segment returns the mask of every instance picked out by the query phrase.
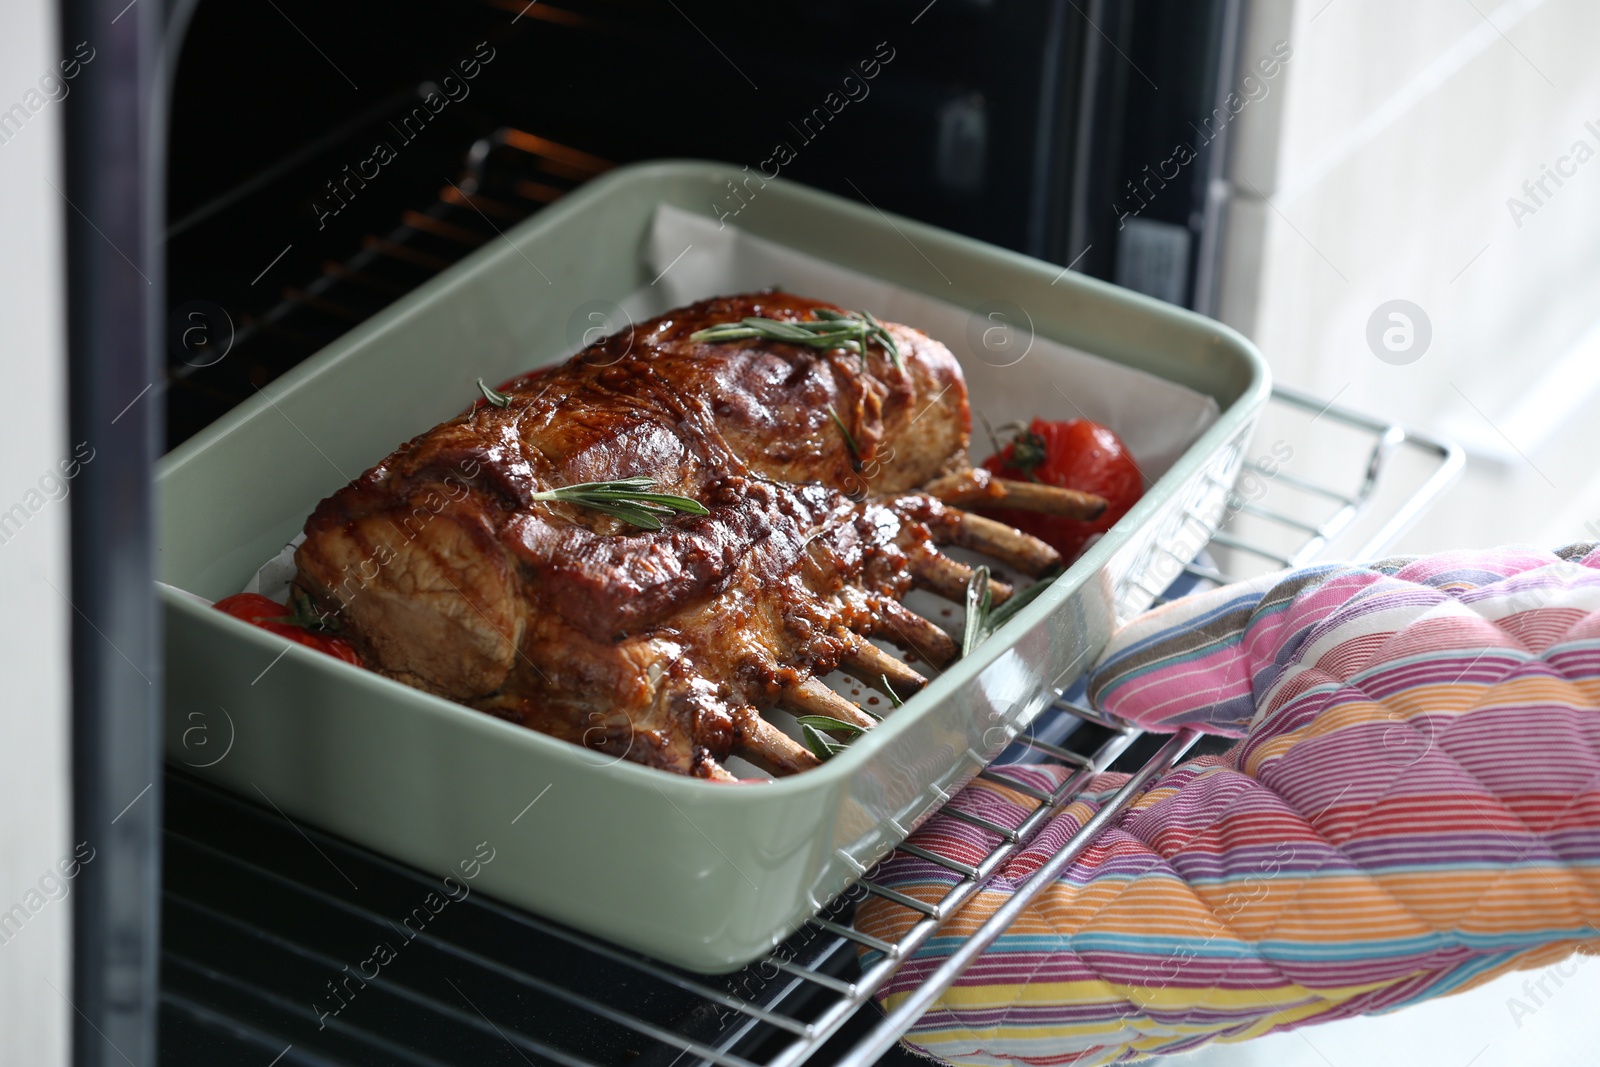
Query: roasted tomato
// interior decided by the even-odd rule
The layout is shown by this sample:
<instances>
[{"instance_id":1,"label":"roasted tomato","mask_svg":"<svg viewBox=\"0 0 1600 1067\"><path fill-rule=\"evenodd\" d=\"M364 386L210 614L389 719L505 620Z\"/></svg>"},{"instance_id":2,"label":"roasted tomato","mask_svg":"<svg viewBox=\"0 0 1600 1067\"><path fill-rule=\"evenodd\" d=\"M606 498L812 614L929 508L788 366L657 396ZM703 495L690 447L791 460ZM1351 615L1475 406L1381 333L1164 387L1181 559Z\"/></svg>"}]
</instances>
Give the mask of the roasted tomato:
<instances>
[{"instance_id":1,"label":"roasted tomato","mask_svg":"<svg viewBox=\"0 0 1600 1067\"><path fill-rule=\"evenodd\" d=\"M259 594L241 593L223 599L212 605L217 609L310 648L328 654L357 666L364 666L360 656L348 642L334 635L314 631L299 623L287 607Z\"/></svg>"},{"instance_id":2,"label":"roasted tomato","mask_svg":"<svg viewBox=\"0 0 1600 1067\"><path fill-rule=\"evenodd\" d=\"M1037 418L982 466L1004 478L1035 481L1092 493L1107 499L1107 508L1097 520L1086 521L1006 508L985 509L988 514L1052 544L1069 562L1081 552L1090 538L1112 527L1143 494L1143 476L1124 444L1111 429L1086 419L1052 422Z\"/></svg>"}]
</instances>

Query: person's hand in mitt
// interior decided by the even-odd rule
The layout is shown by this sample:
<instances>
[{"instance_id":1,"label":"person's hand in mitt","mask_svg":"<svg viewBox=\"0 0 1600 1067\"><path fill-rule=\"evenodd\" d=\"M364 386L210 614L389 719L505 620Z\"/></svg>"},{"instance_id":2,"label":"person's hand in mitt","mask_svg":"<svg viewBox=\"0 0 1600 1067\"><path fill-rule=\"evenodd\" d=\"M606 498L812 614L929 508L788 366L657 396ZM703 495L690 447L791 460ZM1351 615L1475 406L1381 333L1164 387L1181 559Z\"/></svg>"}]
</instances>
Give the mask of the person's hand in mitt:
<instances>
[{"instance_id":1,"label":"person's hand in mitt","mask_svg":"<svg viewBox=\"0 0 1600 1067\"><path fill-rule=\"evenodd\" d=\"M1546 966L1577 951L1600 952L1600 549L1583 545L1554 554L1519 548L1302 569L1186 598L1141 617L1118 634L1090 679L1096 705L1155 731L1190 725L1241 739L1224 755L1198 758L1168 773L1091 845L907 1035L912 1047L958 1064L1117 1062L1397 1007L1474 987L1510 970ZM887 986L882 998L890 1007L987 915L1126 779L1104 774ZM957 877L937 865L897 852L878 881L913 896L935 901ZM968 824L937 815L911 839L950 857L976 862L994 840ZM1014 826L1035 804L1002 786L978 780L951 803ZM872 898L856 919L860 929L890 941L916 918L906 909ZM1066 769L1007 767L1006 773L1050 789Z\"/></svg>"}]
</instances>

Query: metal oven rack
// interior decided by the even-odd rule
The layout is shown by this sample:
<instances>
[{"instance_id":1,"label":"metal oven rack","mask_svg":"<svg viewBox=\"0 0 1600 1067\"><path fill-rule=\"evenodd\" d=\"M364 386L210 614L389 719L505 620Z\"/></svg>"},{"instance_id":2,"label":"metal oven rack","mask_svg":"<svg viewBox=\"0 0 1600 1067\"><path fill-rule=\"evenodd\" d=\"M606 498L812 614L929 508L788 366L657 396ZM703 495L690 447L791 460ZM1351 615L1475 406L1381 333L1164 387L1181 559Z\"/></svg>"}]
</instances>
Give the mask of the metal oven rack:
<instances>
[{"instance_id":1,"label":"metal oven rack","mask_svg":"<svg viewBox=\"0 0 1600 1067\"><path fill-rule=\"evenodd\" d=\"M247 1047L282 1065L555 1063L568 1067L795 1067L808 1061L863 1067L891 1053L898 1041L1037 895L1151 782L1190 750L1199 736L1185 730L1157 745L1126 723L1063 696L983 774L1039 802L1015 831L948 805L946 812L990 832L994 849L974 867L905 843L899 849L957 872L962 879L933 905L877 884L870 871L768 958L726 977L692 975L511 908L471 895L416 937L407 957L359 987L345 1011L319 1016L334 1004L332 982L395 930L391 919L439 884L428 876L173 773L169 786L162 994L163 1064L216 1063L219 1049ZM1356 461L1352 488L1342 489L1282 468L1271 471L1281 501L1253 493L1234 497L1224 529L1199 561L1181 561L1186 574L1168 591L1146 591L1151 601L1260 570L1305 563L1366 518L1377 526L1347 557L1368 559L1403 530L1459 472L1463 461L1457 448L1280 388L1268 413L1296 415L1346 436L1339 453ZM1082 790L1088 778L1118 762L1133 773L1123 788L964 942L882 1016L869 1004L916 952ZM914 921L897 943L885 943L851 928L853 908L870 893L914 912ZM1071 771L1050 795L1006 776L1005 764L1052 761ZM1414 486L1379 513L1387 478L1402 452L1421 470Z\"/></svg>"}]
</instances>

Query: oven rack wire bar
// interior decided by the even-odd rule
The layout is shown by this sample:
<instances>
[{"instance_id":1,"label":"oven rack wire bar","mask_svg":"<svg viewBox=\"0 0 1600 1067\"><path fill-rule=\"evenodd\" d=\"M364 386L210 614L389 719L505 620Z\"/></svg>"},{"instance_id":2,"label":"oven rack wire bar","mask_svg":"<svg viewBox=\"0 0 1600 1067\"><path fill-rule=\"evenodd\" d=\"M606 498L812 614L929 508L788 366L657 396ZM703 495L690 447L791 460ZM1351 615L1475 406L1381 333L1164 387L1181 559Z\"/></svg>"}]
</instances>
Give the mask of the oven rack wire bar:
<instances>
[{"instance_id":1,"label":"oven rack wire bar","mask_svg":"<svg viewBox=\"0 0 1600 1067\"><path fill-rule=\"evenodd\" d=\"M1092 755L1083 756L1023 732L1017 742L1072 769L1068 777L1013 830L968 814L971 823L990 830L997 843L977 866L958 863L912 845L899 848L948 867L963 877L934 904L925 904L866 878L807 922L813 932L805 949L784 948L753 967L786 976L787 982L758 991L765 995L749 1001L718 987L718 979L685 972L522 911L473 895L469 903L690 995L740 1021L709 1038L674 1032L615 1005L423 930L413 937L418 943L560 1005L630 1031L677 1054L673 1062L728 1067L792 1067L806 1061L912 957L924 944L1053 818L1078 798L1088 778L1108 768L1140 734L1124 725L1106 735ZM292 1001L260 982L207 965L182 946L164 949L164 967L231 990L272 1010L360 1041L396 1061L433 1067L442 1061L420 1050L406 1048L372 1026L336 1017L319 1019L313 1005ZM167 828L167 846L314 904L380 936L392 925L385 915L336 892L320 889L178 829ZM517 1050L566 1067L602 1067L505 1020L488 1021L402 981L381 975L365 982L411 1007L461 1027L494 1034ZM344 962L307 940L209 905L188 888L167 886L162 896L173 918L202 919L333 974ZM868 893L915 910L921 919L892 945L850 927L846 913ZM381 855L362 850L309 826L300 827L324 853L359 853L362 861L425 889L433 884L427 877ZM738 1051L758 1027L790 1040L775 1056L758 1063ZM860 949L874 950L882 957L855 979L836 976L840 959ZM1168 767L1194 739L1178 748L1170 743L1138 773L1134 787ZM213 1010L183 992L163 986L166 1004L194 1017ZM1138 788L1124 788L1091 823L1096 831L1136 797ZM1081 705L1059 699L1054 710L1099 725L1107 717ZM818 994L832 998L806 1020L782 1009L788 1002L815 1008ZM993 765L983 773L1013 790L1022 784ZM987 945L1004 930L1004 926L989 924L977 935ZM887 1047L899 1038L880 1026L873 1039ZM1030 898L1049 882L1046 877L1024 886ZM1087 845L1093 833L1073 838Z\"/></svg>"},{"instance_id":2,"label":"oven rack wire bar","mask_svg":"<svg viewBox=\"0 0 1600 1067\"><path fill-rule=\"evenodd\" d=\"M1054 882L1064 869L1159 776L1171 768L1199 739L1199 731L1186 727L1170 737L1099 810L994 911L990 917L839 1061L840 1067L866 1067L894 1045L982 953L998 939L1044 889ZM774 1064L786 1064L781 1058Z\"/></svg>"},{"instance_id":3,"label":"oven rack wire bar","mask_svg":"<svg viewBox=\"0 0 1600 1067\"><path fill-rule=\"evenodd\" d=\"M1292 557L1290 566L1297 566L1312 559L1372 506L1381 475L1392 456L1404 448L1411 448L1436 464L1426 480L1360 545L1346 553L1347 559L1362 560L1374 558L1422 516L1440 493L1459 477L1465 467L1465 453L1458 445L1319 400L1297 390L1281 385L1273 387L1272 399L1275 403L1317 413L1316 418L1324 418L1375 437L1359 490L1350 497L1280 471L1276 476L1307 491L1330 495L1344 506L1331 518L1322 522ZM1273 513L1272 519L1295 526L1291 518Z\"/></svg>"},{"instance_id":4,"label":"oven rack wire bar","mask_svg":"<svg viewBox=\"0 0 1600 1067\"><path fill-rule=\"evenodd\" d=\"M242 315L229 352L248 352L259 335L271 335L295 348L303 359L322 347L324 332L315 321L305 330L294 325L300 315L335 323L340 333L376 313L375 294L385 303L400 296L588 180L616 166L612 161L515 127L503 126L471 144L455 181L447 182L422 209L403 209L391 227L369 230L343 259L326 259L315 276L281 288L275 301L257 313ZM398 103L422 96L423 86L396 93L335 132L339 137L394 110ZM178 361L167 368L171 385L183 388L206 366ZM386 262L403 265L417 275L406 285L379 277L372 268ZM510 202L485 195L486 176L491 167L503 177ZM221 203L206 206L174 227L176 232L228 205ZM434 238L430 251L417 246L422 237ZM257 180L263 183L280 175L281 166ZM257 367L273 377L284 368ZM320 140L311 148L327 147Z\"/></svg>"},{"instance_id":5,"label":"oven rack wire bar","mask_svg":"<svg viewBox=\"0 0 1600 1067\"><path fill-rule=\"evenodd\" d=\"M1271 401L1279 406L1313 414L1313 422L1322 418L1372 437L1358 489L1349 494L1279 469L1270 476L1277 481L1339 506L1331 515L1313 521L1242 498L1230 489L1228 509L1302 536L1293 550L1283 550L1260 545L1226 530L1215 533L1210 543L1260 561L1277 570L1298 567L1316 558L1374 507L1382 475L1398 452L1409 448L1432 466L1426 478L1362 543L1341 553L1344 559L1371 560L1416 522L1465 468L1465 453L1458 445L1318 399L1288 387L1275 384ZM1218 586L1248 576L1242 573L1228 574L1205 562L1181 560L1183 572L1192 578ZM1142 587L1156 607L1172 599L1167 593Z\"/></svg>"}]
</instances>

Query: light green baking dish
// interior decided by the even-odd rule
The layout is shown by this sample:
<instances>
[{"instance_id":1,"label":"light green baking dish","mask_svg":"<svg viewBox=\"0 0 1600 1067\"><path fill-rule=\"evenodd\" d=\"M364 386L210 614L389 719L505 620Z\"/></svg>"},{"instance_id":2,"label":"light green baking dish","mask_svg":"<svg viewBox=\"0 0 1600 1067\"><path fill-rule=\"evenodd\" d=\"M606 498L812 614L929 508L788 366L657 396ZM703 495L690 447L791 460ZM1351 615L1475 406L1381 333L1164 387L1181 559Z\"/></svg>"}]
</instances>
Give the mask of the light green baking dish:
<instances>
[{"instance_id":1,"label":"light green baking dish","mask_svg":"<svg viewBox=\"0 0 1600 1067\"><path fill-rule=\"evenodd\" d=\"M461 409L463 373L493 381L570 354L571 314L587 302L619 300L649 282L639 252L659 203L710 216L736 171L720 164L665 162L623 168L584 186L353 330L166 457L158 473L160 569L166 618L166 739L169 759L230 789L440 876L459 871L482 841L497 850L473 888L678 965L706 972L731 970L761 955L907 835L1093 661L1118 619L1141 609L1208 537L1269 384L1262 358L1245 339L1210 320L1056 267L780 180L767 183L736 221L746 232L962 306L975 307L999 293L1028 309L1039 334L1210 394L1222 413L1124 520L1006 627L847 751L819 769L766 785L730 786L691 780L593 754L311 652L210 609L184 593L214 600L235 592L300 528L314 504L412 436ZM201 723L211 748L194 746Z\"/></svg>"}]
</instances>

